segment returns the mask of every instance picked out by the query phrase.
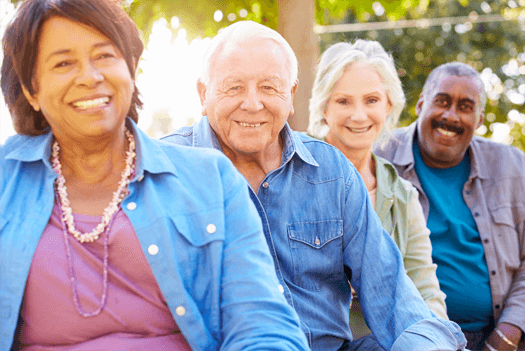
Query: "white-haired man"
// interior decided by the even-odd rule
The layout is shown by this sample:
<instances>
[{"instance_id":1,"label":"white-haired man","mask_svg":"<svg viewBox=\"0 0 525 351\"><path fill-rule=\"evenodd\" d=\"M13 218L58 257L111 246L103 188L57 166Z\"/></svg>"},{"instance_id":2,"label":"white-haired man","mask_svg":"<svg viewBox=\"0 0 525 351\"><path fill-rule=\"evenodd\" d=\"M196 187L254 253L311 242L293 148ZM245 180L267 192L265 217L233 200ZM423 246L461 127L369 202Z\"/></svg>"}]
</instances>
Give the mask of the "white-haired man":
<instances>
[{"instance_id":1,"label":"white-haired man","mask_svg":"<svg viewBox=\"0 0 525 351\"><path fill-rule=\"evenodd\" d=\"M251 197L262 219L266 239L273 256L281 290L300 316L302 327L313 350L455 350L464 348L465 339L456 323L434 318L405 272L400 254L394 242L382 228L369 199L366 188L357 172L341 153L331 146L291 130L286 121L293 113L293 99L297 86L297 60L290 46L276 31L247 20L230 25L214 38L205 57L204 72L198 86L204 118L191 127L184 127L163 140L189 146L214 148L223 151L249 182ZM351 294L348 279L359 295L365 319L380 343L368 339L358 343L353 342L348 323Z\"/></svg>"},{"instance_id":2,"label":"white-haired man","mask_svg":"<svg viewBox=\"0 0 525 351\"><path fill-rule=\"evenodd\" d=\"M449 318L460 325L468 341L467 348L474 350L516 350L525 327L525 159L521 151L474 135L475 130L483 123L486 97L483 83L477 71L463 63L453 62L439 66L428 77L416 107L417 120L410 126L396 130L393 136L376 150L376 154L392 162L401 176L411 182L419 191L419 196L431 234L433 260L438 265L436 273L442 290L447 296L446 301Z\"/></svg>"}]
</instances>

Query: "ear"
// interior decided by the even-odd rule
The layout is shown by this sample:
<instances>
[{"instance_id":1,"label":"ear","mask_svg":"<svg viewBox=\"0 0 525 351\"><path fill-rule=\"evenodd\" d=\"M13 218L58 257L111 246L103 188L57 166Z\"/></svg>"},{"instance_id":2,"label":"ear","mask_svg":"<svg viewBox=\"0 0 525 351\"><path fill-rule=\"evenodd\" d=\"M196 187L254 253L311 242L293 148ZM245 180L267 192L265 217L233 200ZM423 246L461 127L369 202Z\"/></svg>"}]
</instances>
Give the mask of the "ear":
<instances>
[{"instance_id":1,"label":"ear","mask_svg":"<svg viewBox=\"0 0 525 351\"><path fill-rule=\"evenodd\" d=\"M388 102L387 112L386 116L390 116L391 112L392 114L393 109L393 105L389 99Z\"/></svg>"},{"instance_id":2,"label":"ear","mask_svg":"<svg viewBox=\"0 0 525 351\"><path fill-rule=\"evenodd\" d=\"M291 95L291 99L292 103L291 108L289 115L290 118L294 113L295 112L294 107L294 98L297 91L299 81L297 78L296 80L292 87L291 88L291 92L290 90Z\"/></svg>"},{"instance_id":3,"label":"ear","mask_svg":"<svg viewBox=\"0 0 525 351\"><path fill-rule=\"evenodd\" d=\"M484 111L481 111L480 115L480 119L477 125L476 129L480 127L484 122Z\"/></svg>"},{"instance_id":4,"label":"ear","mask_svg":"<svg viewBox=\"0 0 525 351\"><path fill-rule=\"evenodd\" d=\"M197 91L199 96L202 107L202 111L201 112L202 116L207 116L206 96L206 85L200 80L202 79L198 79L196 87L197 87Z\"/></svg>"},{"instance_id":5,"label":"ear","mask_svg":"<svg viewBox=\"0 0 525 351\"><path fill-rule=\"evenodd\" d=\"M422 109L424 102L424 98L423 94L420 94L420 96L418 100L415 108L416 114L416 116L420 116L419 115Z\"/></svg>"},{"instance_id":6,"label":"ear","mask_svg":"<svg viewBox=\"0 0 525 351\"><path fill-rule=\"evenodd\" d=\"M24 85L22 85L22 90L24 95L28 101L35 111L40 111L40 107L38 102L36 98L30 94L28 90L26 89Z\"/></svg>"}]
</instances>

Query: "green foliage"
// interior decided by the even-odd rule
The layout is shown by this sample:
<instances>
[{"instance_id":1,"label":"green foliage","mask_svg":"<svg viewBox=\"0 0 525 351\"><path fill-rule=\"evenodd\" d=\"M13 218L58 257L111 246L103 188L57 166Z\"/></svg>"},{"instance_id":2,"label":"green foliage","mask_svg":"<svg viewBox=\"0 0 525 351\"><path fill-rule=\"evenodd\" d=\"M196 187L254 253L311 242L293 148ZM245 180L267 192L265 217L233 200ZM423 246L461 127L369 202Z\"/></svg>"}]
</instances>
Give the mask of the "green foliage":
<instances>
[{"instance_id":1,"label":"green foliage","mask_svg":"<svg viewBox=\"0 0 525 351\"><path fill-rule=\"evenodd\" d=\"M142 32L145 40L149 37L154 22L161 18L165 18L169 22L174 15L179 18L181 27L186 29L190 40L196 37L215 36L219 29L239 20L251 20L268 26L272 28L277 28L278 23L277 16L277 0L258 1L256 0L228 0L206 1L162 0L151 1L145 0L134 0L128 8L128 12L135 21ZM214 14L217 10L222 12L222 18L219 22L214 20ZM242 17L243 13L247 16Z\"/></svg>"},{"instance_id":2,"label":"green foliage","mask_svg":"<svg viewBox=\"0 0 525 351\"><path fill-rule=\"evenodd\" d=\"M511 129L512 143L525 151L525 117L508 119L508 114L510 110L524 111L523 106L515 104L506 96L513 91L525 95L525 0L383 0L373 1L351 0L316 0L316 23L322 25L349 23L358 23L466 16L474 16L488 14L503 14L507 20L502 22L454 24L424 27L327 34L321 34L320 39L321 52L334 42L354 40L358 38L377 40L393 55L407 96L407 107L401 118L401 124L406 125L415 120L415 105L425 80L432 69L445 62L456 61L466 62L481 72L487 68L492 70L492 88L485 113L486 137L491 136L495 122L506 123ZM250 19L276 29L278 25L278 0L220 0L214 1L154 0L134 0L126 9L141 30L146 43L155 21L164 18L169 22L174 15L179 18L181 27L187 29L188 39L215 35L219 29L239 20ZM517 68L519 73L510 73L502 68L510 62ZM214 21L214 14L219 9L223 15L220 21ZM15 4L23 0L10 0ZM171 28L175 33L178 28ZM378 8L379 3L384 11Z\"/></svg>"},{"instance_id":3,"label":"green foliage","mask_svg":"<svg viewBox=\"0 0 525 351\"><path fill-rule=\"evenodd\" d=\"M334 43L341 41L352 41L358 38L377 40L393 55L401 78L407 99L407 107L401 117L401 124L406 125L415 120L415 106L426 78L432 69L441 64L452 61L462 61L474 67L481 72L489 67L493 72L485 116L486 136L491 136L495 122L507 124L511 129L511 143L525 151L525 117L508 119L507 114L513 109L524 113L523 104L514 104L507 96L511 91L525 95L525 0L508 1L498 0L486 2L482 0L454 0L419 1L416 7L413 0L388 2L380 1L386 12L380 16L375 15L373 10L365 9L370 15L368 22L387 21L393 13L406 19L434 18L483 15L487 12L491 14L504 14L509 20L500 22L480 23L465 23L458 26L448 24L418 28L326 34L321 34L321 52ZM363 10L359 6L351 7L345 12L327 6L324 11L322 20L317 20L324 24L333 24L362 22ZM512 60L516 70L512 73L502 68ZM412 2L411 6L405 7L405 2ZM331 0L317 0L322 4ZM393 11L389 6L397 6ZM518 20L521 14L522 21Z\"/></svg>"}]
</instances>

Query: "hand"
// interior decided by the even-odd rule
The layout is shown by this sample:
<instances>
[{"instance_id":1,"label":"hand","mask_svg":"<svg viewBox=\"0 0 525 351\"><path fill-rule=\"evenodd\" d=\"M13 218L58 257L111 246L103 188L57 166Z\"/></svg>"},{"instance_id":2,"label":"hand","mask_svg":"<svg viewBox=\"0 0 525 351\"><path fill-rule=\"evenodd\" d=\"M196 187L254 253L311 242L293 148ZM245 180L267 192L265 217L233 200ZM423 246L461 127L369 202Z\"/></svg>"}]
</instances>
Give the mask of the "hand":
<instances>
[{"instance_id":1,"label":"hand","mask_svg":"<svg viewBox=\"0 0 525 351\"><path fill-rule=\"evenodd\" d=\"M511 324L505 323L500 323L497 327L507 338L511 342L516 345L518 344L521 337L522 333L521 329ZM486 341L495 349L499 351L514 351L516 348L506 342L495 332L494 330ZM491 351L486 345L482 351Z\"/></svg>"}]
</instances>

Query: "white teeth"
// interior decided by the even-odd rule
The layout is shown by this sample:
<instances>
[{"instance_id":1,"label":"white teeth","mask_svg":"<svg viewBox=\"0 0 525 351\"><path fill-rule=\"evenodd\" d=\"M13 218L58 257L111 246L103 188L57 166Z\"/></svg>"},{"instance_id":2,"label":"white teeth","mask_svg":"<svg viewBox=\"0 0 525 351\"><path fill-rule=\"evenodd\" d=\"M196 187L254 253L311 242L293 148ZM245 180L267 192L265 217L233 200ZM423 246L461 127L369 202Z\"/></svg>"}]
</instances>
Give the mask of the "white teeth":
<instances>
[{"instance_id":1,"label":"white teeth","mask_svg":"<svg viewBox=\"0 0 525 351\"><path fill-rule=\"evenodd\" d=\"M352 131L350 132L359 133L363 133L369 130L371 128L369 127L365 127L363 128L348 128Z\"/></svg>"},{"instance_id":2,"label":"white teeth","mask_svg":"<svg viewBox=\"0 0 525 351\"><path fill-rule=\"evenodd\" d=\"M79 101L72 103L73 106L80 109L87 109L101 107L107 105L109 102L109 97L102 97L95 99L91 100Z\"/></svg>"},{"instance_id":3,"label":"white teeth","mask_svg":"<svg viewBox=\"0 0 525 351\"><path fill-rule=\"evenodd\" d=\"M262 124L260 123L254 124L250 124L242 122L238 122L240 126L245 127L251 127L253 128L258 127Z\"/></svg>"},{"instance_id":4,"label":"white teeth","mask_svg":"<svg viewBox=\"0 0 525 351\"><path fill-rule=\"evenodd\" d=\"M441 128L437 128L437 131L441 134L448 137L452 137L456 135L457 134L456 132L448 131L444 129Z\"/></svg>"}]
</instances>

